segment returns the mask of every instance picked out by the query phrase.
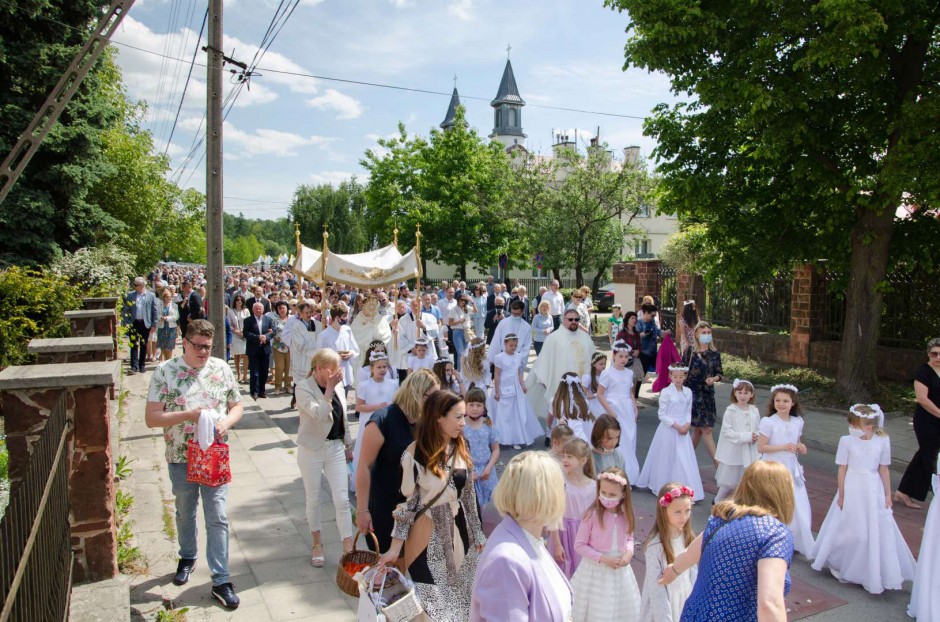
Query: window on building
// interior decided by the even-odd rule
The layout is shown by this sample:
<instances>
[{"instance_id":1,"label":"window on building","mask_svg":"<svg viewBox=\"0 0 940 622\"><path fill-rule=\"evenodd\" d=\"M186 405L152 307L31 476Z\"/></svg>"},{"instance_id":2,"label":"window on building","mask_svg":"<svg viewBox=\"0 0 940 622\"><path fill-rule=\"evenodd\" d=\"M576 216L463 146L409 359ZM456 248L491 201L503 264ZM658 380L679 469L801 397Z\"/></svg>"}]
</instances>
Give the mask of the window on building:
<instances>
[{"instance_id":1,"label":"window on building","mask_svg":"<svg viewBox=\"0 0 940 622\"><path fill-rule=\"evenodd\" d=\"M494 127L496 128L500 127L499 119L500 115L500 111L497 107L494 111Z\"/></svg>"},{"instance_id":2,"label":"window on building","mask_svg":"<svg viewBox=\"0 0 940 622\"><path fill-rule=\"evenodd\" d=\"M508 124L511 128L512 127L516 125L516 110L512 108L510 108L508 112L509 112L508 119Z\"/></svg>"},{"instance_id":3,"label":"window on building","mask_svg":"<svg viewBox=\"0 0 940 622\"><path fill-rule=\"evenodd\" d=\"M648 204L644 204L640 206L640 207L637 213L637 217L644 218L651 218L651 209Z\"/></svg>"},{"instance_id":4,"label":"window on building","mask_svg":"<svg viewBox=\"0 0 940 622\"><path fill-rule=\"evenodd\" d=\"M638 259L645 259L654 257L651 251L652 247L651 242L648 238L643 240L636 240L635 245L635 257Z\"/></svg>"}]
</instances>

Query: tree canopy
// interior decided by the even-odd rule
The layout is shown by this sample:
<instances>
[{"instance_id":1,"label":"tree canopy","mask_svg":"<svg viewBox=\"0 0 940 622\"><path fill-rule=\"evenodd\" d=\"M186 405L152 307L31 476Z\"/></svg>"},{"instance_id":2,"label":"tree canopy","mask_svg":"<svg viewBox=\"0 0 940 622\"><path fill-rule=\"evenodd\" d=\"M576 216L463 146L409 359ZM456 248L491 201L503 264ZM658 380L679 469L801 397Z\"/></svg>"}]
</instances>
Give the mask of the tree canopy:
<instances>
[{"instance_id":1,"label":"tree canopy","mask_svg":"<svg viewBox=\"0 0 940 622\"><path fill-rule=\"evenodd\" d=\"M362 252L372 248L366 230L365 214L366 208L365 189L354 176L351 180L345 180L335 187L331 184L300 185L295 191L290 211L291 220L299 224L302 243L311 248L322 248L322 236L325 225L330 236L328 242L330 251L345 254Z\"/></svg>"},{"instance_id":2,"label":"tree canopy","mask_svg":"<svg viewBox=\"0 0 940 622\"><path fill-rule=\"evenodd\" d=\"M668 74L675 94L686 101L656 106L645 130L659 142L655 152L664 180L661 206L688 221L705 223L710 245L720 249L720 271L730 280L742 280L789 267L793 260L827 259L848 269L846 320L841 347L838 386L848 398L869 398L876 386L875 366L885 274L889 268L894 230L904 225L894 214L902 206L920 214L936 208L940 178L936 175L940 142L940 74L938 33L940 5L922 0L874 3L851 0L805 3L663 0L607 0L606 5L629 13L626 64Z\"/></svg>"}]
</instances>

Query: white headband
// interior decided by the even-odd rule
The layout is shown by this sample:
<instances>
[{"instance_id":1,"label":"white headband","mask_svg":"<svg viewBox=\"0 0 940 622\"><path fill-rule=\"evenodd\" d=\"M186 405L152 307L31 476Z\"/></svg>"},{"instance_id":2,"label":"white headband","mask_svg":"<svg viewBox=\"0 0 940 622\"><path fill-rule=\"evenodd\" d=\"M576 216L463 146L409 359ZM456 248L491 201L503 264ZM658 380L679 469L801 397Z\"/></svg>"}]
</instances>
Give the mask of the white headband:
<instances>
[{"instance_id":1,"label":"white headband","mask_svg":"<svg viewBox=\"0 0 940 622\"><path fill-rule=\"evenodd\" d=\"M792 392L798 395L799 391L798 388L791 384L780 384L772 386L770 390L771 394L779 390L787 390Z\"/></svg>"},{"instance_id":2,"label":"white headband","mask_svg":"<svg viewBox=\"0 0 940 622\"><path fill-rule=\"evenodd\" d=\"M878 404L865 404L859 403L854 405L848 410L853 414L864 419L877 420L877 427L883 427L884 423L884 415L882 410ZM866 406L874 412L867 413L858 408Z\"/></svg>"},{"instance_id":3,"label":"white headband","mask_svg":"<svg viewBox=\"0 0 940 622\"><path fill-rule=\"evenodd\" d=\"M682 363L677 363L669 365L668 370L671 372L675 371L688 372L690 367L680 364Z\"/></svg>"},{"instance_id":4,"label":"white headband","mask_svg":"<svg viewBox=\"0 0 940 622\"><path fill-rule=\"evenodd\" d=\"M452 363L452 360L448 357L442 356L437 359L436 363Z\"/></svg>"},{"instance_id":5,"label":"white headband","mask_svg":"<svg viewBox=\"0 0 940 622\"><path fill-rule=\"evenodd\" d=\"M613 343L612 350L614 352L621 352L623 351L628 353L632 351L632 349L624 340L618 340Z\"/></svg>"},{"instance_id":6,"label":"white headband","mask_svg":"<svg viewBox=\"0 0 940 622\"><path fill-rule=\"evenodd\" d=\"M481 341L477 343L471 343L469 346L470 349L477 349L485 346L486 345L485 341Z\"/></svg>"},{"instance_id":7,"label":"white headband","mask_svg":"<svg viewBox=\"0 0 940 622\"><path fill-rule=\"evenodd\" d=\"M415 346L422 346L427 347L429 343L430 342L426 339L424 338L420 338L415 341Z\"/></svg>"},{"instance_id":8,"label":"white headband","mask_svg":"<svg viewBox=\"0 0 940 622\"><path fill-rule=\"evenodd\" d=\"M379 361L388 360L388 356L383 352L377 351L373 351L369 356L369 363Z\"/></svg>"},{"instance_id":9,"label":"white headband","mask_svg":"<svg viewBox=\"0 0 940 622\"><path fill-rule=\"evenodd\" d=\"M683 304L685 305L694 304L695 304L695 300L685 300Z\"/></svg>"},{"instance_id":10,"label":"white headband","mask_svg":"<svg viewBox=\"0 0 940 622\"><path fill-rule=\"evenodd\" d=\"M569 404L576 410L579 421L584 415L580 406L574 399L574 395L575 387L577 387L577 391L586 399L583 386L581 383L580 378L576 375L569 375L562 378L562 382L567 384L569 399Z\"/></svg>"},{"instance_id":11,"label":"white headband","mask_svg":"<svg viewBox=\"0 0 940 622\"><path fill-rule=\"evenodd\" d=\"M733 390L737 390L740 385L745 384L749 385L753 389L754 385L751 381L744 379L739 379L735 378L732 384Z\"/></svg>"}]
</instances>

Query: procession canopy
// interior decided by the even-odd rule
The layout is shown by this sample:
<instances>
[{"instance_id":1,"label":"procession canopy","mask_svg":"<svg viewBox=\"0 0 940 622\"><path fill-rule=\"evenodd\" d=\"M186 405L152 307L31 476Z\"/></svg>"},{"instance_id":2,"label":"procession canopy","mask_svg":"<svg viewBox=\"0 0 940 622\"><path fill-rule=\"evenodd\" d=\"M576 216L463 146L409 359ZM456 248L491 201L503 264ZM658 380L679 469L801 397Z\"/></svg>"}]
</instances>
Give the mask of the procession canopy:
<instances>
[{"instance_id":1,"label":"procession canopy","mask_svg":"<svg viewBox=\"0 0 940 622\"><path fill-rule=\"evenodd\" d=\"M390 245L383 248L363 253L344 255L335 254L327 249L324 267L324 253L301 245L298 255L293 264L293 271L297 274L322 285L327 281L340 282L351 286L365 288L376 288L390 286L411 279L420 277L420 260L417 247L413 249L403 256L395 245Z\"/></svg>"}]
</instances>

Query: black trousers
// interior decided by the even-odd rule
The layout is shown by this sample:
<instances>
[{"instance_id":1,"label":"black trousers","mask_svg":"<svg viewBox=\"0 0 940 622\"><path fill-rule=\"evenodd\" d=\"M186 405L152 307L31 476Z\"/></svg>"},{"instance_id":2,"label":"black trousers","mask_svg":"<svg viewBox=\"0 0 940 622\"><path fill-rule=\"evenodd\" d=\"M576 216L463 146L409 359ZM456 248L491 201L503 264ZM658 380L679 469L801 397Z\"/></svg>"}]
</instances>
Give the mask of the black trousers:
<instances>
[{"instance_id":1,"label":"black trousers","mask_svg":"<svg viewBox=\"0 0 940 622\"><path fill-rule=\"evenodd\" d=\"M560 326L562 317L561 315L553 315L554 330L558 330Z\"/></svg>"},{"instance_id":2,"label":"black trousers","mask_svg":"<svg viewBox=\"0 0 940 622\"><path fill-rule=\"evenodd\" d=\"M144 321L135 319L129 332L130 348L130 366L132 370L144 371L145 367L147 352L147 344L149 337L150 329L146 327Z\"/></svg>"},{"instance_id":3,"label":"black trousers","mask_svg":"<svg viewBox=\"0 0 940 622\"><path fill-rule=\"evenodd\" d=\"M250 393L253 395L265 395L265 389L270 363L270 355L265 349L261 349L248 357L249 367L249 381Z\"/></svg>"},{"instance_id":4,"label":"black trousers","mask_svg":"<svg viewBox=\"0 0 940 622\"><path fill-rule=\"evenodd\" d=\"M644 370L644 372L648 372L651 370L655 371L656 359L656 354L647 355L641 352L639 355L640 360Z\"/></svg>"},{"instance_id":5,"label":"black trousers","mask_svg":"<svg viewBox=\"0 0 940 622\"><path fill-rule=\"evenodd\" d=\"M940 418L935 417L918 407L915 411L913 419L913 427L919 448L911 460L898 486L899 491L919 501L924 501L931 486L931 480L935 471L938 453L940 449Z\"/></svg>"}]
</instances>

